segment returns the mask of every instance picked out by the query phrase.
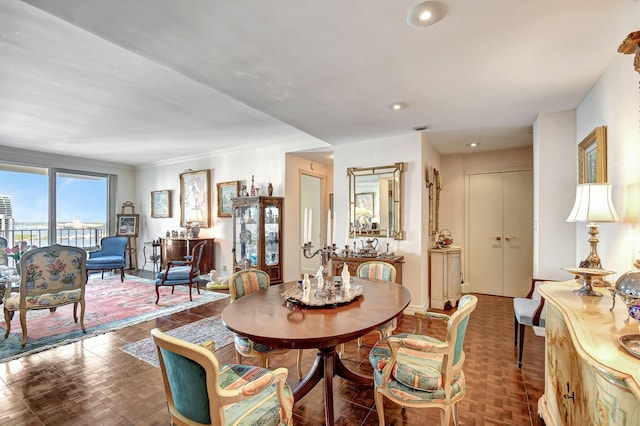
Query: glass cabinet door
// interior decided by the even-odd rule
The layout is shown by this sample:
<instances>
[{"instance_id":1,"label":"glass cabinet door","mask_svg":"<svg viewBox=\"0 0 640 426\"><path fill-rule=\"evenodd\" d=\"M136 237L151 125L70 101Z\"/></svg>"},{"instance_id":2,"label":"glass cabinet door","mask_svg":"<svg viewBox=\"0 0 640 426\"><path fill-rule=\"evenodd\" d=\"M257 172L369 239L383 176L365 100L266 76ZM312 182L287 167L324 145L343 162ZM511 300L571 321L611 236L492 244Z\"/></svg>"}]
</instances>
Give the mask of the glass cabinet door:
<instances>
[{"instance_id":1,"label":"glass cabinet door","mask_svg":"<svg viewBox=\"0 0 640 426\"><path fill-rule=\"evenodd\" d=\"M279 263L279 241L280 237L279 220L280 211L278 206L265 206L265 231L265 264L269 266L276 265Z\"/></svg>"},{"instance_id":2,"label":"glass cabinet door","mask_svg":"<svg viewBox=\"0 0 640 426\"><path fill-rule=\"evenodd\" d=\"M257 206L241 206L235 208L235 237L236 245L235 249L236 257L235 262L241 265L246 258L251 266L255 268L258 264L259 254L258 228L259 230L259 211Z\"/></svg>"}]
</instances>

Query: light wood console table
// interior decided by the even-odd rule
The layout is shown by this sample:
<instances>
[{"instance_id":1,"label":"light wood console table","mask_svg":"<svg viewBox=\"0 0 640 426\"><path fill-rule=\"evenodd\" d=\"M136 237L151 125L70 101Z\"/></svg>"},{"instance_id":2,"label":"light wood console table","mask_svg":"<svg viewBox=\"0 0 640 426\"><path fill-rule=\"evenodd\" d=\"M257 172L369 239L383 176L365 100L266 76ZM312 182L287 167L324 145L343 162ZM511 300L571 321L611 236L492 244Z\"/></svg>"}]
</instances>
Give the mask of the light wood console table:
<instances>
[{"instance_id":1,"label":"light wood console table","mask_svg":"<svg viewBox=\"0 0 640 426\"><path fill-rule=\"evenodd\" d=\"M617 300L615 309L610 312L612 300L607 289L595 288L603 293L604 297L578 296L571 292L581 286L574 280L563 282L546 283L540 286L540 292L547 301L546 310L545 393L538 401L538 412L547 425L640 425L640 360L627 352L618 342L619 336L639 333L639 323L632 319L626 325L627 311L621 300Z\"/></svg>"}]
</instances>

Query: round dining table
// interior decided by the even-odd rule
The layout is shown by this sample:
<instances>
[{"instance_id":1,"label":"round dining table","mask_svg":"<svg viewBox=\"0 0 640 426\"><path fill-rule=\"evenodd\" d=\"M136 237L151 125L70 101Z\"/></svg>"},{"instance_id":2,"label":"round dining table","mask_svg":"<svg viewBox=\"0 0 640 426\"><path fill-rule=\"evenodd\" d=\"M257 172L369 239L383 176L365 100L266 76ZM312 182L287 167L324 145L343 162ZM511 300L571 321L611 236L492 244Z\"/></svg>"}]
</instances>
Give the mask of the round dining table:
<instances>
[{"instance_id":1,"label":"round dining table","mask_svg":"<svg viewBox=\"0 0 640 426\"><path fill-rule=\"evenodd\" d=\"M353 372L344 365L337 353L336 348L340 344L357 339L401 314L410 302L410 292L400 284L365 279L353 277L354 284L363 286L363 294L350 302L336 305L319 306L310 306L292 301L282 295L298 283L288 282L241 298L228 305L222 312L222 320L226 327L233 332L260 343L274 347L293 349L317 349L315 361L309 372L293 390L295 402L299 400L324 378L325 420L327 425L334 425L333 396L333 376L338 376L358 384L373 385L372 377Z\"/></svg>"}]
</instances>

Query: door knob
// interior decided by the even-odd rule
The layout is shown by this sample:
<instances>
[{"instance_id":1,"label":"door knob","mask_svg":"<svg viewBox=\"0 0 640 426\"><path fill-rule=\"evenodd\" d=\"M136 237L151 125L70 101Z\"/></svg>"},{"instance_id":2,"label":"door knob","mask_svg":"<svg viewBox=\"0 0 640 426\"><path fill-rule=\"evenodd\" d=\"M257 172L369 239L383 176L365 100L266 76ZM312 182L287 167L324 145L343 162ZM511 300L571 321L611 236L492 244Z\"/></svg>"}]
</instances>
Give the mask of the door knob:
<instances>
[{"instance_id":1,"label":"door knob","mask_svg":"<svg viewBox=\"0 0 640 426\"><path fill-rule=\"evenodd\" d=\"M505 240L508 241L514 240L517 238L514 236L505 236Z\"/></svg>"},{"instance_id":2,"label":"door knob","mask_svg":"<svg viewBox=\"0 0 640 426\"><path fill-rule=\"evenodd\" d=\"M502 237L501 236L497 236L494 238L498 241L501 241Z\"/></svg>"}]
</instances>

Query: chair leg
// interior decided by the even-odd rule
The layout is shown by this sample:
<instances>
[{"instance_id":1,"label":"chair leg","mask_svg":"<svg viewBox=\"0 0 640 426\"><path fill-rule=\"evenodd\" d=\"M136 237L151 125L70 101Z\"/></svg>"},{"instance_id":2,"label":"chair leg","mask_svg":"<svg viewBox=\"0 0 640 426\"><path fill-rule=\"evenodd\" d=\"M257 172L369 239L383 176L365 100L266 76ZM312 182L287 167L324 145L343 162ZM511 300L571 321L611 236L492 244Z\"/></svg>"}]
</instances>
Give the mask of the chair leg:
<instances>
[{"instance_id":1,"label":"chair leg","mask_svg":"<svg viewBox=\"0 0 640 426\"><path fill-rule=\"evenodd\" d=\"M237 364L242 364L242 357L240 353L236 350L236 358Z\"/></svg>"},{"instance_id":2,"label":"chair leg","mask_svg":"<svg viewBox=\"0 0 640 426\"><path fill-rule=\"evenodd\" d=\"M522 363L523 349L524 343L525 325L521 324L519 324L519 337L518 358L518 367L520 368L522 367Z\"/></svg>"},{"instance_id":3,"label":"chair leg","mask_svg":"<svg viewBox=\"0 0 640 426\"><path fill-rule=\"evenodd\" d=\"M159 299L160 295L159 294L159 285L155 285L156 297L157 295L155 303L157 306Z\"/></svg>"},{"instance_id":4,"label":"chair leg","mask_svg":"<svg viewBox=\"0 0 640 426\"><path fill-rule=\"evenodd\" d=\"M302 349L298 349L297 360L297 368L298 378L301 379L302 379L302 360L303 354Z\"/></svg>"},{"instance_id":5,"label":"chair leg","mask_svg":"<svg viewBox=\"0 0 640 426\"><path fill-rule=\"evenodd\" d=\"M517 346L518 338L518 329L519 323L517 317L514 316L514 346Z\"/></svg>"},{"instance_id":6,"label":"chair leg","mask_svg":"<svg viewBox=\"0 0 640 426\"><path fill-rule=\"evenodd\" d=\"M383 400L384 398L382 393L378 392L377 388L374 389L375 397L375 404L379 420L379 426L385 426L384 410L383 405Z\"/></svg>"},{"instance_id":7,"label":"chair leg","mask_svg":"<svg viewBox=\"0 0 640 426\"><path fill-rule=\"evenodd\" d=\"M451 406L451 413L453 421L455 426L457 426L458 423L456 422L458 421L457 416L457 404L455 404Z\"/></svg>"},{"instance_id":8,"label":"chair leg","mask_svg":"<svg viewBox=\"0 0 640 426\"><path fill-rule=\"evenodd\" d=\"M14 312L15 311L9 311L9 310L5 308L4 311L4 317L6 326L6 330L4 338L6 339L8 336L10 332L11 326L11 319L13 318Z\"/></svg>"},{"instance_id":9,"label":"chair leg","mask_svg":"<svg viewBox=\"0 0 640 426\"><path fill-rule=\"evenodd\" d=\"M26 310L24 309L20 309L20 321L22 332L22 344L23 348L26 344L27 340L27 329L26 314Z\"/></svg>"},{"instance_id":10,"label":"chair leg","mask_svg":"<svg viewBox=\"0 0 640 426\"><path fill-rule=\"evenodd\" d=\"M120 267L121 273L121 282L124 282L125 275L124 271L124 267L122 267L121 269Z\"/></svg>"},{"instance_id":11,"label":"chair leg","mask_svg":"<svg viewBox=\"0 0 640 426\"><path fill-rule=\"evenodd\" d=\"M77 302L73 304L73 313L74 323L78 323L78 319L77 312L78 303Z\"/></svg>"},{"instance_id":12,"label":"chair leg","mask_svg":"<svg viewBox=\"0 0 640 426\"><path fill-rule=\"evenodd\" d=\"M79 302L80 304L80 325L83 332L87 330L86 329L84 323L85 306L85 302L84 298Z\"/></svg>"},{"instance_id":13,"label":"chair leg","mask_svg":"<svg viewBox=\"0 0 640 426\"><path fill-rule=\"evenodd\" d=\"M189 283L188 285L189 291L189 295L190 301L194 300L192 298L192 283Z\"/></svg>"},{"instance_id":14,"label":"chair leg","mask_svg":"<svg viewBox=\"0 0 640 426\"><path fill-rule=\"evenodd\" d=\"M442 411L441 414L441 425L444 426L448 426L450 425L451 417L451 407L449 406L445 406Z\"/></svg>"}]
</instances>

